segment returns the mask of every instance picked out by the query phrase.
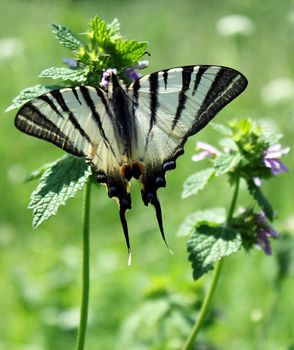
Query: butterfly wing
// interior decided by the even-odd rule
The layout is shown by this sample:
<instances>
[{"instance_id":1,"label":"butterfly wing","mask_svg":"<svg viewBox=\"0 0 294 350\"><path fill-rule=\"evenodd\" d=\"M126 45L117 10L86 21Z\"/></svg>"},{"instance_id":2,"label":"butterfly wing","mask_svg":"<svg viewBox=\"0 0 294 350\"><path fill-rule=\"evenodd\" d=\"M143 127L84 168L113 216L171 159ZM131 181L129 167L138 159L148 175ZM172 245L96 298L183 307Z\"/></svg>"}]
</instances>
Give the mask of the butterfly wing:
<instances>
[{"instance_id":1,"label":"butterfly wing","mask_svg":"<svg viewBox=\"0 0 294 350\"><path fill-rule=\"evenodd\" d=\"M94 87L80 86L81 87L66 88L52 91L42 95L28 102L19 110L15 119L15 124L17 128L26 133L48 141L76 156L84 157L90 161L100 180L108 185L110 196L115 196L118 192L122 192L126 197L127 183L120 178L119 169L123 162L119 142L115 136L114 132L112 112L108 102L108 95L102 90Z\"/></svg>"},{"instance_id":2,"label":"butterfly wing","mask_svg":"<svg viewBox=\"0 0 294 350\"><path fill-rule=\"evenodd\" d=\"M107 184L108 190L108 196L117 198L120 210L120 216L124 231L128 247L129 249L129 242L127 225L125 217L125 211L131 208L131 200L129 192L129 183L120 173L120 168L125 161L120 140L115 133L118 128L117 121L114 116L112 104L109 101L108 96L102 89L86 86L66 88L51 91L32 100L27 103L19 110L15 119L15 123L16 127L25 133L48 141L76 156L80 157L84 157L89 160L96 174L98 182Z\"/></svg>"},{"instance_id":3,"label":"butterfly wing","mask_svg":"<svg viewBox=\"0 0 294 350\"><path fill-rule=\"evenodd\" d=\"M144 171L140 180L142 184L142 197L145 204L152 203L155 207L161 231L163 235L160 206L156 193L157 188L165 186L165 171L175 168L177 157L183 153L183 148L188 137L197 133L226 105L241 93L247 87L247 80L242 74L230 68L215 66L185 66L156 72L141 78L130 85L128 91L133 101L137 132L137 139L142 141L137 143L137 159L144 164Z\"/></svg>"},{"instance_id":4,"label":"butterfly wing","mask_svg":"<svg viewBox=\"0 0 294 350\"><path fill-rule=\"evenodd\" d=\"M127 126L114 100L110 100L107 94L99 88L84 86L53 90L32 100L21 107L15 119L16 127L26 133L48 141L74 155L88 159L97 174L97 181L107 184L109 196L118 198L120 209L120 217L129 249L128 230L124 212L131 207L128 179L120 172L127 161L125 151L126 147L132 151L132 161L141 163L144 168L140 177L142 185L142 197L145 204L154 204L161 232L164 239L160 205L156 194L157 188L165 186L165 171L175 168L176 158L183 153L183 148L187 138L200 130L228 103L241 93L247 85L246 78L238 72L229 68L210 66L187 66L153 73L134 82L128 89L128 98L122 87L118 87L127 104L120 104L124 110L123 116L133 118ZM129 146L121 140L121 130L129 135ZM118 81L113 75L113 82Z\"/></svg>"}]
</instances>

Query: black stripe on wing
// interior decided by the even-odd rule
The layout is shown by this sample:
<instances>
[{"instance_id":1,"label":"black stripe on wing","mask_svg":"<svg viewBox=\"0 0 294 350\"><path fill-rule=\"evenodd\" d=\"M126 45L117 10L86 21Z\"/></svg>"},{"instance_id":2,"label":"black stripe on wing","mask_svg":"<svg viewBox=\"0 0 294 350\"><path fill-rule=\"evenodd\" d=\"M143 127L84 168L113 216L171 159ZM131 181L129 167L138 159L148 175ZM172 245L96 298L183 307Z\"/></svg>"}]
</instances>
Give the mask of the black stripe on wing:
<instances>
[{"instance_id":1,"label":"black stripe on wing","mask_svg":"<svg viewBox=\"0 0 294 350\"><path fill-rule=\"evenodd\" d=\"M182 71L182 88L180 92L179 93L178 100L178 104L176 112L171 129L174 130L178 122L181 117L181 115L185 108L185 104L187 99L186 91L190 89L191 76L193 72L194 68L193 66L187 66L189 67L184 67Z\"/></svg>"},{"instance_id":2,"label":"black stripe on wing","mask_svg":"<svg viewBox=\"0 0 294 350\"><path fill-rule=\"evenodd\" d=\"M240 73L230 68L222 67L215 67L215 69L219 69L216 75L208 73L208 70L213 67L205 66L201 67L202 73L202 79L210 79L211 75L212 82L204 100L203 100L200 108L195 116L195 121L187 134L188 137L200 131L204 127L214 118L216 114L241 93L246 87L248 83L246 78Z\"/></svg>"},{"instance_id":3,"label":"black stripe on wing","mask_svg":"<svg viewBox=\"0 0 294 350\"><path fill-rule=\"evenodd\" d=\"M159 86L158 79L158 72L154 73L152 73L149 78L150 86L150 121L149 134L156 120L157 109L159 105L158 102L158 90Z\"/></svg>"},{"instance_id":4,"label":"black stripe on wing","mask_svg":"<svg viewBox=\"0 0 294 350\"><path fill-rule=\"evenodd\" d=\"M68 115L68 118L74 127L74 128L78 130L81 136L85 138L90 144L91 142L91 140L87 134L81 126L77 119L73 113L68 107L64 99L60 90L54 90L48 93L52 95L52 96L57 102L61 108L65 113L65 115ZM59 115L61 114L59 113L58 113Z\"/></svg>"},{"instance_id":5,"label":"black stripe on wing","mask_svg":"<svg viewBox=\"0 0 294 350\"><path fill-rule=\"evenodd\" d=\"M63 119L64 119L64 117L62 113L60 113L60 112L52 100L52 98L49 98L48 94L44 95L42 95L38 97L38 99L43 101L48 104L51 109L58 115Z\"/></svg>"},{"instance_id":6,"label":"black stripe on wing","mask_svg":"<svg viewBox=\"0 0 294 350\"><path fill-rule=\"evenodd\" d=\"M113 148L110 142L107 137L103 128L100 116L95 106L95 104L91 97L89 90L86 86L80 86L79 89L87 105L91 111L93 117L99 130L100 134L105 145L112 153L115 157L115 153ZM102 103L103 103L106 110L107 110L107 106L106 101L101 99ZM96 89L97 96L99 96L97 92L97 90Z\"/></svg>"},{"instance_id":7,"label":"black stripe on wing","mask_svg":"<svg viewBox=\"0 0 294 350\"><path fill-rule=\"evenodd\" d=\"M34 106L32 102L28 102L20 109L16 116L15 121L15 126L21 131L25 133L47 141L54 144L59 147L72 154L78 156L86 156L81 150L77 149L71 141L68 136L61 132L59 128L49 119L39 109Z\"/></svg>"},{"instance_id":8,"label":"black stripe on wing","mask_svg":"<svg viewBox=\"0 0 294 350\"><path fill-rule=\"evenodd\" d=\"M156 123L157 115L157 110L159 106L158 99L158 91L159 87L158 74L160 72L156 72L151 74L150 73L149 80L150 103L150 114L149 129L146 137L145 144L145 152L147 150L151 132L153 127ZM134 90L134 94L138 92L140 85L136 85L134 84L135 89ZM138 84L140 84L139 81L138 79Z\"/></svg>"},{"instance_id":9,"label":"black stripe on wing","mask_svg":"<svg viewBox=\"0 0 294 350\"><path fill-rule=\"evenodd\" d=\"M78 89L76 87L72 87L71 90L76 99L81 106L82 104L79 98L78 93L76 89Z\"/></svg>"},{"instance_id":10,"label":"black stripe on wing","mask_svg":"<svg viewBox=\"0 0 294 350\"><path fill-rule=\"evenodd\" d=\"M194 96L197 90L202 77L202 76L208 67L206 66L199 66L198 70L195 76L194 84L193 89L192 96ZM193 66L193 68L197 67L198 66Z\"/></svg>"}]
</instances>

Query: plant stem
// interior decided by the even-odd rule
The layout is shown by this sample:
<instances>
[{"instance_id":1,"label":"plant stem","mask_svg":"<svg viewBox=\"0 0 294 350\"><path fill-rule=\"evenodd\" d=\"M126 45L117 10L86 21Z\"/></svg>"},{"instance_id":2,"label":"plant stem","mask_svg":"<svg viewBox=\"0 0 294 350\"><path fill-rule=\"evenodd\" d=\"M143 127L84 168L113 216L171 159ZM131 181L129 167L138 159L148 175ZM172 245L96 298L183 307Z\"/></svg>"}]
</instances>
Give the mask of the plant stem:
<instances>
[{"instance_id":1,"label":"plant stem","mask_svg":"<svg viewBox=\"0 0 294 350\"><path fill-rule=\"evenodd\" d=\"M209 307L217 285L219 280L220 275L223 267L224 260L222 257L216 264L212 278L212 281L201 307L198 318L195 323L185 344L182 350L189 350L192 346L199 331L202 325L206 318ZM227 226L230 226L233 216L234 211L236 206L239 189L240 178L237 178L234 192L231 204L226 221Z\"/></svg>"},{"instance_id":2,"label":"plant stem","mask_svg":"<svg viewBox=\"0 0 294 350\"><path fill-rule=\"evenodd\" d=\"M237 201L237 199L239 191L240 178L238 177L235 184L235 188L231 204L226 221L227 226L230 226L231 224L231 223L235 209Z\"/></svg>"},{"instance_id":3,"label":"plant stem","mask_svg":"<svg viewBox=\"0 0 294 350\"><path fill-rule=\"evenodd\" d=\"M90 250L89 233L90 211L90 206L91 180L88 180L85 186L84 190L83 213L83 254L82 277L82 293L80 313L80 321L77 338L76 350L83 350L85 342L87 325L88 313L89 290L90 282L89 276L90 266Z\"/></svg>"},{"instance_id":4,"label":"plant stem","mask_svg":"<svg viewBox=\"0 0 294 350\"><path fill-rule=\"evenodd\" d=\"M201 307L199 314L199 316L193 327L187 340L183 348L183 350L190 350L198 333L207 315L207 312L211 302L215 289L217 285L222 268L223 263L223 259L222 259L217 262L212 279L212 282Z\"/></svg>"}]
</instances>

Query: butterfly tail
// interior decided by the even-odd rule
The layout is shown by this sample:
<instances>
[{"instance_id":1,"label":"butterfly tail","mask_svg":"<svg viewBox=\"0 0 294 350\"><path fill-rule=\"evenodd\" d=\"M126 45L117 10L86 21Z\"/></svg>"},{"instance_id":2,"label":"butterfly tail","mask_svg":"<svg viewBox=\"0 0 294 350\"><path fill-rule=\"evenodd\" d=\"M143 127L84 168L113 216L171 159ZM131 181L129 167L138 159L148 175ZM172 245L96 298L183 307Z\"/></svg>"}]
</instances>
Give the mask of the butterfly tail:
<instances>
[{"instance_id":1,"label":"butterfly tail","mask_svg":"<svg viewBox=\"0 0 294 350\"><path fill-rule=\"evenodd\" d=\"M147 205L150 203L154 206L159 227L162 238L167 247L171 254L173 254L172 250L170 249L168 244L166 240L163 226L162 213L160 204L156 191L152 192L147 192L143 190L142 193L142 198L145 205Z\"/></svg>"},{"instance_id":2,"label":"butterfly tail","mask_svg":"<svg viewBox=\"0 0 294 350\"><path fill-rule=\"evenodd\" d=\"M173 254L173 253L168 244L166 240L164 231L163 227L162 214L160 203L156 195L153 202L150 203L154 206L158 223L161 234L162 237L166 246L171 254Z\"/></svg>"},{"instance_id":3,"label":"butterfly tail","mask_svg":"<svg viewBox=\"0 0 294 350\"><path fill-rule=\"evenodd\" d=\"M96 176L98 182L107 186L108 194L109 198L114 198L117 202L119 209L119 214L121 223L123 230L128 251L128 265L131 265L131 251L129 238L128 227L126 217L126 211L131 208L131 199L129 191L129 182L121 177L119 174L106 176L104 173L100 172Z\"/></svg>"},{"instance_id":4,"label":"butterfly tail","mask_svg":"<svg viewBox=\"0 0 294 350\"><path fill-rule=\"evenodd\" d=\"M122 226L126 242L128 250L128 264L130 267L131 263L131 251L129 238L128 227L125 214L126 213L126 209L122 207L120 207L119 214L120 215L120 219Z\"/></svg>"}]
</instances>

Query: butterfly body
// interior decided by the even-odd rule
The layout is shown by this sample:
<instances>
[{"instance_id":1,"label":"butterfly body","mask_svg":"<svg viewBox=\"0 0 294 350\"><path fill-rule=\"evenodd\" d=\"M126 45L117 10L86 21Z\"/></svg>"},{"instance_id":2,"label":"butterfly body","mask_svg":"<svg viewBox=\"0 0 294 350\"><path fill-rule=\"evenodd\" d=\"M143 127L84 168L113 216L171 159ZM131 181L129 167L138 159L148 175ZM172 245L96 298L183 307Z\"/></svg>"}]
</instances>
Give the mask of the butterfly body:
<instances>
[{"instance_id":1,"label":"butterfly body","mask_svg":"<svg viewBox=\"0 0 294 350\"><path fill-rule=\"evenodd\" d=\"M140 78L127 87L120 81L117 74L110 73L108 89L89 86L70 87L51 91L28 102L19 110L15 120L16 127L26 133L48 141L76 156L83 157L90 162L97 181L106 185L108 189L108 195L117 199L124 233L129 248L128 230L124 212L131 208L130 185L131 177L136 179L140 182L142 198L145 205L152 204L155 208L161 233L164 238L161 210L157 194L158 188L166 186L165 173L176 167L176 160L184 151L184 145L188 137L197 133L227 104L240 94L246 88L247 80L242 74L230 68L215 66L185 66L156 72Z\"/></svg>"}]
</instances>

